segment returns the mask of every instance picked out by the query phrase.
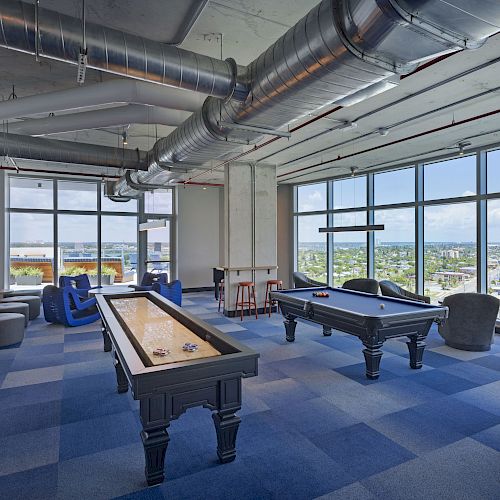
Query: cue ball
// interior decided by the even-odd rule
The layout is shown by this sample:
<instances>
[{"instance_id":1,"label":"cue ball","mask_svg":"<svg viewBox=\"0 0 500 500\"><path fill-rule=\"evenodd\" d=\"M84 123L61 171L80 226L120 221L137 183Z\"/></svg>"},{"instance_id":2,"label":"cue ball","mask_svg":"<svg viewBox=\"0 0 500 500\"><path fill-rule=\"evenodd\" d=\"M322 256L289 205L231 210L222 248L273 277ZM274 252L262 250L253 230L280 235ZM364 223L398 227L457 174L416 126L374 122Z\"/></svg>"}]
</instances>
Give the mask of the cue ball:
<instances>
[{"instance_id":1,"label":"cue ball","mask_svg":"<svg viewBox=\"0 0 500 500\"><path fill-rule=\"evenodd\" d=\"M382 302L380 305L380 309L385 309L385 306Z\"/></svg>"}]
</instances>

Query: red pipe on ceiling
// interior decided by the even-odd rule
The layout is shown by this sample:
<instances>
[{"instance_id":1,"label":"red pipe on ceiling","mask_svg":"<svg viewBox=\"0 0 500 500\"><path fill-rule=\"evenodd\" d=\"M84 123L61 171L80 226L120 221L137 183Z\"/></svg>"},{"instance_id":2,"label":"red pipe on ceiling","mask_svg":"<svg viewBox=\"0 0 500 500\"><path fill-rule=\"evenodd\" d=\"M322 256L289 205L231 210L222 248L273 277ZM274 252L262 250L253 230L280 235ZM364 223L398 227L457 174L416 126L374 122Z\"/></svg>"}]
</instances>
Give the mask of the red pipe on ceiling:
<instances>
[{"instance_id":1,"label":"red pipe on ceiling","mask_svg":"<svg viewBox=\"0 0 500 500\"><path fill-rule=\"evenodd\" d=\"M461 125L494 115L500 113L500 109L495 110L449 124L422 132L387 143L369 148L343 156L338 156L329 160L324 161L305 167L281 174L277 176L279 178L320 166L324 165L370 152L388 147L394 145L402 143L407 141Z\"/></svg>"}]
</instances>

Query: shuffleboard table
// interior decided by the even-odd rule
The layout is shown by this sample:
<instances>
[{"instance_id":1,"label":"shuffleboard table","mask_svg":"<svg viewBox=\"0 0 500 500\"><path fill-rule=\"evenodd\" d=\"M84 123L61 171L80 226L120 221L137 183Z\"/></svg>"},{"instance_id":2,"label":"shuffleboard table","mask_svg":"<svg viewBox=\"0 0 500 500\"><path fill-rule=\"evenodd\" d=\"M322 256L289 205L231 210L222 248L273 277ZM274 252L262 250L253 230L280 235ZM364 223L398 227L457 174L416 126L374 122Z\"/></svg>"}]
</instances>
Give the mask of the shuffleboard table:
<instances>
[{"instance_id":1,"label":"shuffleboard table","mask_svg":"<svg viewBox=\"0 0 500 500\"><path fill-rule=\"evenodd\" d=\"M313 287L271 292L271 298L277 301L284 318L287 342L295 341L296 318L302 318L322 325L324 336L330 336L333 329L357 336L362 342L365 348L363 352L366 366L366 376L370 379L378 379L380 372L380 361L383 353L380 349L386 339L407 336L411 368L416 369L421 368L426 336L433 322L447 317L448 308L414 301L376 295L339 288L323 287ZM313 295L318 292L326 292L329 297L317 297Z\"/></svg>"},{"instance_id":2,"label":"shuffleboard table","mask_svg":"<svg viewBox=\"0 0 500 500\"><path fill-rule=\"evenodd\" d=\"M130 385L133 398L140 401L140 417L143 428L141 434L146 460L145 472L148 485L160 484L164 479L164 460L169 438L167 430L171 422L191 407L202 406L211 410L217 436L217 453L221 464L234 460L237 431L241 420L235 413L241 408L242 393L241 378L257 376L259 354L243 345L154 292L135 292L125 293L96 295L98 309L101 313L105 350L112 350L117 378L117 389L119 393L127 392ZM191 351L184 346L191 345Z\"/></svg>"}]
</instances>

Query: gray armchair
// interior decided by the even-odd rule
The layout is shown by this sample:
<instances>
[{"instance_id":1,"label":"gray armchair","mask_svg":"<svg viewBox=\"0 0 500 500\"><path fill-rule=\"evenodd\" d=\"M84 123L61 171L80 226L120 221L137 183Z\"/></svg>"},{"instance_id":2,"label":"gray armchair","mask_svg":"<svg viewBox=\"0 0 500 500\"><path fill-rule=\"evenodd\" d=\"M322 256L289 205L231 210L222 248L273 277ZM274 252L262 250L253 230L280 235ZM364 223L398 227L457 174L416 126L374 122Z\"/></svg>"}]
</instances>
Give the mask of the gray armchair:
<instances>
[{"instance_id":1,"label":"gray armchair","mask_svg":"<svg viewBox=\"0 0 500 500\"><path fill-rule=\"evenodd\" d=\"M356 279L352 279L345 282L342 286L342 288L350 290L359 291L372 294L378 294L379 290L379 284L377 280L371 279L367 279L360 278Z\"/></svg>"},{"instance_id":2,"label":"gray armchair","mask_svg":"<svg viewBox=\"0 0 500 500\"><path fill-rule=\"evenodd\" d=\"M430 303L430 298L426 296L420 295L404 289L395 283L391 281L387 280L381 280L379 284L382 295L392 297L423 302Z\"/></svg>"},{"instance_id":3,"label":"gray armchair","mask_svg":"<svg viewBox=\"0 0 500 500\"><path fill-rule=\"evenodd\" d=\"M486 351L490 350L498 312L499 311L500 301L496 298L489 295L474 293L460 293L446 297L441 305L449 307L449 315L447 319L438 326L439 333L444 339L446 344L457 349L469 351Z\"/></svg>"},{"instance_id":4,"label":"gray armchair","mask_svg":"<svg viewBox=\"0 0 500 500\"><path fill-rule=\"evenodd\" d=\"M297 288L321 287L327 286L328 284L317 281L311 279L307 277L304 273L298 272L294 272L293 277L294 287Z\"/></svg>"}]
</instances>

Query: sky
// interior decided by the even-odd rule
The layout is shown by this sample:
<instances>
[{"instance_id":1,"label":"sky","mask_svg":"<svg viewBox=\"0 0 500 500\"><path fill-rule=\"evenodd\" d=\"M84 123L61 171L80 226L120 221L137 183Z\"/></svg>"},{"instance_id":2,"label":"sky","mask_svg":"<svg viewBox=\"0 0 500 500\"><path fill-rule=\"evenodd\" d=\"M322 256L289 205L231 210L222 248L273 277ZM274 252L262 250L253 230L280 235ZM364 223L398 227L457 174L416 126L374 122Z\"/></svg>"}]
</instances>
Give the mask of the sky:
<instances>
[{"instance_id":1,"label":"sky","mask_svg":"<svg viewBox=\"0 0 500 500\"><path fill-rule=\"evenodd\" d=\"M13 177L11 181L10 207L15 208L24 208L53 209L53 184L51 180L19 178ZM11 214L11 242L39 241L51 242L53 238L53 215L29 213L25 214ZM58 181L58 209L63 210L97 210L97 184L71 181ZM58 236L60 242L97 242L97 215L64 215L60 214L58 220ZM136 242L137 237L136 217L120 216L102 216L102 234L103 242ZM154 196L148 193L146 201L146 207L148 211L168 213L172 211L172 202L171 191L167 194L158 192ZM101 200L102 210L109 211L132 212L137 211L137 200L125 203L115 203L102 196ZM166 235L162 235L160 230L151 238L164 241L168 238L168 229L164 229Z\"/></svg>"},{"instance_id":2,"label":"sky","mask_svg":"<svg viewBox=\"0 0 500 500\"><path fill-rule=\"evenodd\" d=\"M424 207L424 241L433 242L449 241L456 242L476 242L476 211L475 202ZM476 183L475 156L466 156L444 162L429 164L424 167L424 186L425 200L472 195L476 194ZM415 198L414 186L415 172L412 168L375 175L375 204L381 204L413 202ZM410 242L414 240L414 209L389 209L375 211L375 223L385 224L385 230L376 232L376 240L381 241L406 241ZM334 208L348 208L360 205L361 200L365 201L366 182L362 177L334 182ZM301 186L298 190L298 208L303 211L326 210L326 183ZM302 242L318 242L325 241L325 237L317 229L327 225L325 216L311 216L299 221L299 237ZM488 153L488 192L500 192L500 150ZM489 241L500 242L500 201L490 200L488 204L488 229ZM347 225L362 224L366 222L362 213L337 215L333 225ZM366 233L339 233L334 235L335 241L366 241Z\"/></svg>"}]
</instances>

